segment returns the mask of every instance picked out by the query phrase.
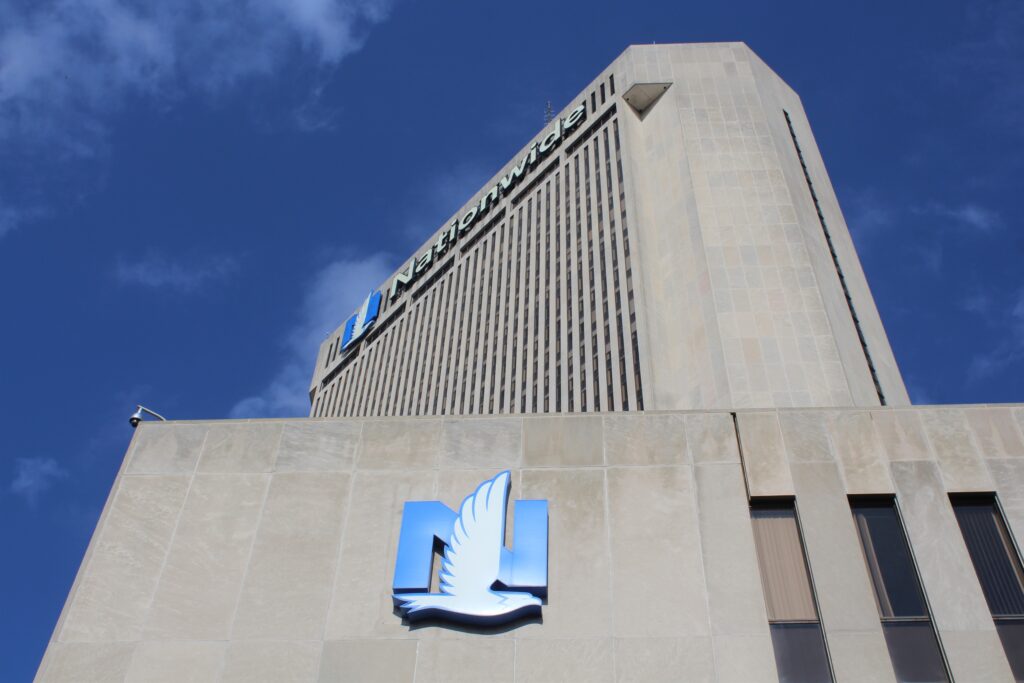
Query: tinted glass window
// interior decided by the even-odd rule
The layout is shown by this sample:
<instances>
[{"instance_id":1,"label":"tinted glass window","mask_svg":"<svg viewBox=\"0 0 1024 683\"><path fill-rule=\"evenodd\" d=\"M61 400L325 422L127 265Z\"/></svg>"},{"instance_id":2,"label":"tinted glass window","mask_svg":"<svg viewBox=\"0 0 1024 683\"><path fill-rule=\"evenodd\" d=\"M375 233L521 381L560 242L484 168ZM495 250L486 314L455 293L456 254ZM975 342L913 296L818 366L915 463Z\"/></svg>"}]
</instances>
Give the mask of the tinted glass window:
<instances>
[{"instance_id":1,"label":"tinted glass window","mask_svg":"<svg viewBox=\"0 0 1024 683\"><path fill-rule=\"evenodd\" d=\"M894 506L891 502L887 504L868 504L854 503L853 510L864 554L874 587L880 613L884 617L912 617L927 616L927 612L917 577L917 573Z\"/></svg>"},{"instance_id":2,"label":"tinted glass window","mask_svg":"<svg viewBox=\"0 0 1024 683\"><path fill-rule=\"evenodd\" d=\"M989 496L973 497L954 497L952 501L962 533L1016 681L1024 681L1024 570L1010 533L993 497Z\"/></svg>"},{"instance_id":3,"label":"tinted glass window","mask_svg":"<svg viewBox=\"0 0 1024 683\"><path fill-rule=\"evenodd\" d=\"M920 583L914 561L894 501L869 499L852 501L852 510L868 572L872 582L884 634L896 677L901 683L948 682L946 668Z\"/></svg>"},{"instance_id":4,"label":"tinted glass window","mask_svg":"<svg viewBox=\"0 0 1024 683\"><path fill-rule=\"evenodd\" d=\"M751 510L754 534L779 680L783 683L829 683L832 679L826 648L813 595L813 588L800 535L795 509L792 503L773 504L753 504Z\"/></svg>"},{"instance_id":5,"label":"tinted glass window","mask_svg":"<svg viewBox=\"0 0 1024 683\"><path fill-rule=\"evenodd\" d=\"M831 683L832 677L824 647L820 625L816 622L809 623L791 622L779 622L770 625L770 629L780 683Z\"/></svg>"}]
</instances>

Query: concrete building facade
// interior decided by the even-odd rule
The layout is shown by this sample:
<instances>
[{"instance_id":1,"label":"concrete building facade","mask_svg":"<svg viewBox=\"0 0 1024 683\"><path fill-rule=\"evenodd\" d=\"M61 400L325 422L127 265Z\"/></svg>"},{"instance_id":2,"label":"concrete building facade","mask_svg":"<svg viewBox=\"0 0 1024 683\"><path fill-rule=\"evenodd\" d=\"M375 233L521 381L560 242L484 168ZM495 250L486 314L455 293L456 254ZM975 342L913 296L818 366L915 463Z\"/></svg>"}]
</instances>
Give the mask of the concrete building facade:
<instances>
[{"instance_id":1,"label":"concrete building facade","mask_svg":"<svg viewBox=\"0 0 1024 683\"><path fill-rule=\"evenodd\" d=\"M317 681L686 681L715 683L957 681L963 683L1024 681L1024 405L911 407L799 100L742 44L630 47L322 345L311 387L312 418L142 423L135 433L38 672L38 681ZM494 533L493 556L518 553L516 504L546 501L546 520L532 547L547 545L541 609L495 626L407 618L395 583L409 502L442 503L455 513L474 489L505 470L512 479L504 542ZM457 531L427 536L431 594L437 594ZM496 568L498 590L512 588Z\"/></svg>"},{"instance_id":2,"label":"concrete building facade","mask_svg":"<svg viewBox=\"0 0 1024 683\"><path fill-rule=\"evenodd\" d=\"M542 413L759 407L908 405L909 400L805 114L796 94L743 44L632 46L616 59L383 284L379 318L362 339L344 349L345 324L322 343L311 385L311 416L369 416Z\"/></svg>"},{"instance_id":3,"label":"concrete building facade","mask_svg":"<svg viewBox=\"0 0 1024 683\"><path fill-rule=\"evenodd\" d=\"M136 433L40 670L40 681L654 681L778 681L772 639L751 517L751 500L795 500L831 669L837 682L896 681L848 496L871 494L896 498L941 648L956 682L1014 681L955 515L949 494L996 494L1018 547L1024 542L1024 406L832 409L451 418L314 419L143 424ZM541 618L498 629L408 624L396 613L390 592L404 501L438 499L454 507L478 483L502 468L513 471L513 498L544 498L550 502L549 593Z\"/></svg>"}]
</instances>

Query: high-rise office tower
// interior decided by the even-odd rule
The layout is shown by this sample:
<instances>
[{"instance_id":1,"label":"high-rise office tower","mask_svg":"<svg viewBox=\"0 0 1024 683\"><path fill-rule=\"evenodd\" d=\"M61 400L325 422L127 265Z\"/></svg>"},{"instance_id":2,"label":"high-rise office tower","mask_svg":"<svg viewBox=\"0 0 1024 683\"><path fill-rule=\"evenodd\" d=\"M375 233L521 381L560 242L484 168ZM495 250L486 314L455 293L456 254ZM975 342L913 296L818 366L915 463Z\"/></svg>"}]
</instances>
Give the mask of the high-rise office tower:
<instances>
[{"instance_id":1,"label":"high-rise office tower","mask_svg":"<svg viewBox=\"0 0 1024 683\"><path fill-rule=\"evenodd\" d=\"M908 397L809 124L797 95L744 45L633 46L612 63L371 294L366 306L321 345L310 390L312 416L355 416L544 413L765 407L908 405Z\"/></svg>"},{"instance_id":2,"label":"high-rise office tower","mask_svg":"<svg viewBox=\"0 0 1024 683\"><path fill-rule=\"evenodd\" d=\"M672 681L705 682L1024 681L1024 406L911 406L798 97L743 44L631 46L578 95L366 300L322 346L311 386L312 419L142 422L135 434L38 673L41 682L116 681L324 682L331 681Z\"/></svg>"}]
</instances>

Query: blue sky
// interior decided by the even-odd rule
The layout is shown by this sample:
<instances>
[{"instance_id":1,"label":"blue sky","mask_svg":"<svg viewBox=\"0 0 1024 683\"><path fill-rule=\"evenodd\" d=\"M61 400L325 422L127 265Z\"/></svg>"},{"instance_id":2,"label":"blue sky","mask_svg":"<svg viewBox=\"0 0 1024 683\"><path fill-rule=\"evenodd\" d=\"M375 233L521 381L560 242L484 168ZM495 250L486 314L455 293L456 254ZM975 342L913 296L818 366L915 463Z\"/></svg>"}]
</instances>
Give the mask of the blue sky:
<instances>
[{"instance_id":1,"label":"blue sky","mask_svg":"<svg viewBox=\"0 0 1024 683\"><path fill-rule=\"evenodd\" d=\"M131 435L127 419L137 401L179 419L306 414L306 387L319 341L346 317L369 286L379 281L542 127L546 101L560 108L629 43L744 40L801 94L912 397L918 403L1014 402L1024 400L1024 236L1015 202L1024 194L1024 6L1019 2L800 2L490 3L369 0L190 0L150 4L132 0L8 0L0 5L0 368L0 514L5 552L0 569L0 655L5 679L29 679L35 670Z\"/></svg>"}]
</instances>

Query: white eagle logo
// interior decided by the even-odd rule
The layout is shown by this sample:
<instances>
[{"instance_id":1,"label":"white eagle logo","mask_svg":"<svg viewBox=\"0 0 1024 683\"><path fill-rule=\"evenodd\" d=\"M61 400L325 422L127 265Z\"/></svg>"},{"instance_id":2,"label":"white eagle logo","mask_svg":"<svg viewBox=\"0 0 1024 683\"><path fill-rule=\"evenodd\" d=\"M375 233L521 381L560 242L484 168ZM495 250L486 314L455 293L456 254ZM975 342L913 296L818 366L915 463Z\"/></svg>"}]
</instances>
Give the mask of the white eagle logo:
<instances>
[{"instance_id":1,"label":"white eagle logo","mask_svg":"<svg viewBox=\"0 0 1024 683\"><path fill-rule=\"evenodd\" d=\"M448 619L478 623L505 621L513 617L540 613L541 599L527 592L492 590L498 578L505 533L505 513L510 487L510 471L505 471L483 483L463 501L450 538L444 552L440 575L440 593L402 593L393 595L405 616L411 620L427 617L443 617Z\"/></svg>"}]
</instances>

